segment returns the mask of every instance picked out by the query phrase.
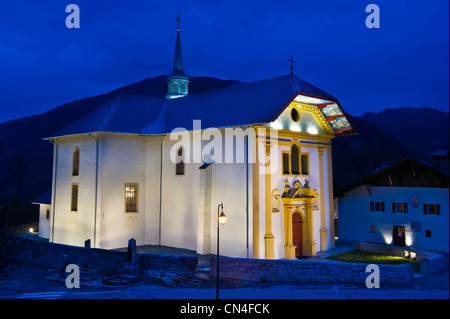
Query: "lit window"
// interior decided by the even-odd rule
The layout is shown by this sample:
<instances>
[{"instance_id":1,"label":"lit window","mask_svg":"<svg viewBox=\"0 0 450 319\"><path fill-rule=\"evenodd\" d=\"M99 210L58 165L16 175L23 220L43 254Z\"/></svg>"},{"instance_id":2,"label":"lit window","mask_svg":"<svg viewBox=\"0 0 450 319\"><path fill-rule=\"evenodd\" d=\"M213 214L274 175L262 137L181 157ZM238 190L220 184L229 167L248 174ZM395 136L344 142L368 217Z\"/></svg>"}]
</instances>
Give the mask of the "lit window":
<instances>
[{"instance_id":1,"label":"lit window","mask_svg":"<svg viewBox=\"0 0 450 319\"><path fill-rule=\"evenodd\" d=\"M125 212L138 212L138 184L125 184Z\"/></svg>"},{"instance_id":2,"label":"lit window","mask_svg":"<svg viewBox=\"0 0 450 319\"><path fill-rule=\"evenodd\" d=\"M371 226L371 233L376 233L376 226Z\"/></svg>"},{"instance_id":3,"label":"lit window","mask_svg":"<svg viewBox=\"0 0 450 319\"><path fill-rule=\"evenodd\" d=\"M405 213L406 215L408 208L408 204L406 203L401 203L393 202L392 205L392 212L395 213Z\"/></svg>"}]
</instances>

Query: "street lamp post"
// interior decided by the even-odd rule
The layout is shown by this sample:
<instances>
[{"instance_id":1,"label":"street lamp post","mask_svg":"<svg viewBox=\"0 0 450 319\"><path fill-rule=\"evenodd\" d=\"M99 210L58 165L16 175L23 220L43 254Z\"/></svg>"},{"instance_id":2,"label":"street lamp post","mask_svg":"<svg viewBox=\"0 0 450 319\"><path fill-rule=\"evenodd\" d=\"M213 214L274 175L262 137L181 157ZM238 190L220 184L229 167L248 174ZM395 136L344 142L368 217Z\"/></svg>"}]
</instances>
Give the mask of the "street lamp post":
<instances>
[{"instance_id":1,"label":"street lamp post","mask_svg":"<svg viewBox=\"0 0 450 319\"><path fill-rule=\"evenodd\" d=\"M216 299L219 299L219 223L223 225L224 225L226 221L226 217L224 213L223 212L223 203L222 203L218 205L218 211L217 230L217 251L216 270ZM221 212L219 212L220 207L221 208Z\"/></svg>"}]
</instances>

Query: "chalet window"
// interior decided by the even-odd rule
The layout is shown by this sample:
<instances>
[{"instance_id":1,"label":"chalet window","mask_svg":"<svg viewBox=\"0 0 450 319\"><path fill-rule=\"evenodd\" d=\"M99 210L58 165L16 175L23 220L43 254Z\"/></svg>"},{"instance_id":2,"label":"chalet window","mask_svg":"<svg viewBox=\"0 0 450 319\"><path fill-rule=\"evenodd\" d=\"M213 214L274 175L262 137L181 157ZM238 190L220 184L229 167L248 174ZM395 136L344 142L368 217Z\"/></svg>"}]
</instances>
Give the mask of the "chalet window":
<instances>
[{"instance_id":1,"label":"chalet window","mask_svg":"<svg viewBox=\"0 0 450 319\"><path fill-rule=\"evenodd\" d=\"M371 226L371 233L376 233L376 226Z\"/></svg>"},{"instance_id":2,"label":"chalet window","mask_svg":"<svg viewBox=\"0 0 450 319\"><path fill-rule=\"evenodd\" d=\"M75 213L78 209L78 184L72 184L71 195L71 211L75 211Z\"/></svg>"},{"instance_id":3,"label":"chalet window","mask_svg":"<svg viewBox=\"0 0 450 319\"><path fill-rule=\"evenodd\" d=\"M79 174L79 149L77 146L73 151L72 171L72 176L78 176Z\"/></svg>"},{"instance_id":4,"label":"chalet window","mask_svg":"<svg viewBox=\"0 0 450 319\"><path fill-rule=\"evenodd\" d=\"M50 209L47 209L46 212L46 219L48 220L50 217Z\"/></svg>"},{"instance_id":5,"label":"chalet window","mask_svg":"<svg viewBox=\"0 0 450 319\"><path fill-rule=\"evenodd\" d=\"M370 211L383 212L385 212L385 202L379 202L371 201L370 204Z\"/></svg>"},{"instance_id":6,"label":"chalet window","mask_svg":"<svg viewBox=\"0 0 450 319\"><path fill-rule=\"evenodd\" d=\"M393 202L392 205L392 212L395 213L407 213L408 204L406 203L401 203Z\"/></svg>"},{"instance_id":7,"label":"chalet window","mask_svg":"<svg viewBox=\"0 0 450 319\"><path fill-rule=\"evenodd\" d=\"M291 174L296 175L300 175L299 151L298 147L294 144L291 149Z\"/></svg>"},{"instance_id":8,"label":"chalet window","mask_svg":"<svg viewBox=\"0 0 450 319\"><path fill-rule=\"evenodd\" d=\"M423 204L423 214L426 215L440 215L440 204Z\"/></svg>"},{"instance_id":9,"label":"chalet window","mask_svg":"<svg viewBox=\"0 0 450 319\"><path fill-rule=\"evenodd\" d=\"M431 238L431 230L425 230L425 234L426 238Z\"/></svg>"},{"instance_id":10,"label":"chalet window","mask_svg":"<svg viewBox=\"0 0 450 319\"><path fill-rule=\"evenodd\" d=\"M301 154L301 171L302 175L309 175L309 155L304 153L305 154Z\"/></svg>"},{"instance_id":11,"label":"chalet window","mask_svg":"<svg viewBox=\"0 0 450 319\"><path fill-rule=\"evenodd\" d=\"M130 212L138 212L138 184L125 184L125 212L129 213Z\"/></svg>"},{"instance_id":12,"label":"chalet window","mask_svg":"<svg viewBox=\"0 0 450 319\"><path fill-rule=\"evenodd\" d=\"M184 148L180 147L177 153L178 155L176 166L176 175L184 175L185 173L185 165L183 161L183 149Z\"/></svg>"}]
</instances>

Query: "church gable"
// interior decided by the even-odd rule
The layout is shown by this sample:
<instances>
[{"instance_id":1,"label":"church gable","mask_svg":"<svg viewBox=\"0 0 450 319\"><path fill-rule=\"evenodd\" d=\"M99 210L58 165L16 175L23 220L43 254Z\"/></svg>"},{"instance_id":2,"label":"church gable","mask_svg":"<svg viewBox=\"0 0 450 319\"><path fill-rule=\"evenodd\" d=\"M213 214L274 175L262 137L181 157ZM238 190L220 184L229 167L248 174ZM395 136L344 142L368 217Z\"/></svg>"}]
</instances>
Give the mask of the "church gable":
<instances>
[{"instance_id":1,"label":"church gable","mask_svg":"<svg viewBox=\"0 0 450 319\"><path fill-rule=\"evenodd\" d=\"M302 132L314 135L320 134L323 135L333 135L333 131L326 119L316 106L297 102L291 102L284 110L269 126L278 130L287 130L297 132Z\"/></svg>"}]
</instances>

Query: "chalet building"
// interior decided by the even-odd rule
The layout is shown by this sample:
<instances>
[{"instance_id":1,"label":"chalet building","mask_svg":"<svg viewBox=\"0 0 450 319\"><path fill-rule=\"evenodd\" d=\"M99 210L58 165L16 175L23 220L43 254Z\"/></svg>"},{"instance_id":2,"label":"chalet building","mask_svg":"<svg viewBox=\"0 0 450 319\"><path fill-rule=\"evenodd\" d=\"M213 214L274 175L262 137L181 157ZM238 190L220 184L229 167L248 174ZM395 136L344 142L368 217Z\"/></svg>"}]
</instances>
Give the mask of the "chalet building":
<instances>
[{"instance_id":1,"label":"chalet building","mask_svg":"<svg viewBox=\"0 0 450 319\"><path fill-rule=\"evenodd\" d=\"M433 153L432 161L416 158L408 158L398 162L386 163L370 176L352 185L338 194L339 238L347 240L370 242L398 246L410 246L414 248L449 252L449 188L448 151L438 151Z\"/></svg>"}]
</instances>

